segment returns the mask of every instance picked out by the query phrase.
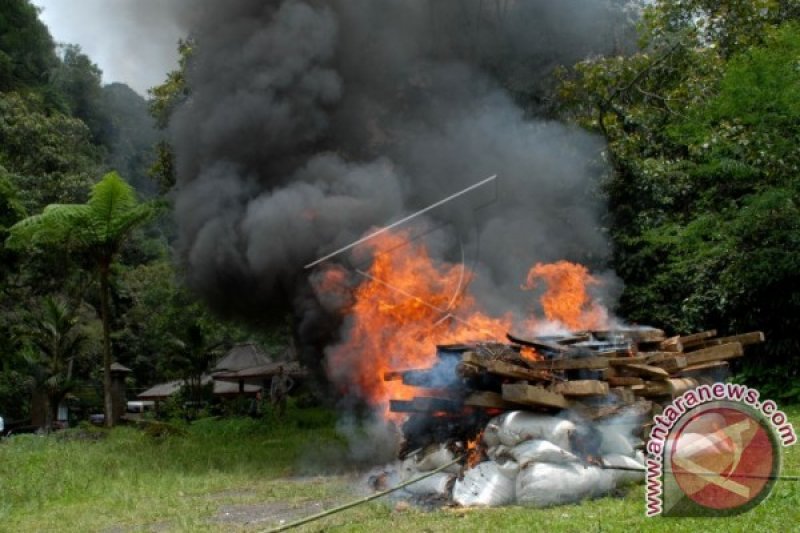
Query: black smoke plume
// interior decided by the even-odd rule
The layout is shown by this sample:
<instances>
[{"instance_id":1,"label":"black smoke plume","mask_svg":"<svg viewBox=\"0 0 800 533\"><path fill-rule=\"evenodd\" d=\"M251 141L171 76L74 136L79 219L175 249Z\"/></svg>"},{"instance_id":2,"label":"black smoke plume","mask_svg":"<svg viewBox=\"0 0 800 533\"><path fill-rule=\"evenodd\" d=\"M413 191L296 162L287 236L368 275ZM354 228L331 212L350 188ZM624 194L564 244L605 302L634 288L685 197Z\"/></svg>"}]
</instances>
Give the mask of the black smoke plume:
<instances>
[{"instance_id":1,"label":"black smoke plume","mask_svg":"<svg viewBox=\"0 0 800 533\"><path fill-rule=\"evenodd\" d=\"M305 264L399 218L497 173L496 187L443 206L426 217L438 256L457 260L466 248L478 274L472 288L493 312L522 308L518 289L532 263L572 258L601 268L608 254L608 242L600 228L604 205L597 192L602 144L598 138L551 119L552 68L573 63L593 53L620 53L628 42L634 10L614 0L319 0L230 0L188 2L179 14L197 44L187 74L190 97L173 117L170 133L177 159L176 213L182 254L192 284L223 312L253 317L285 301L294 305L305 346L328 343L338 323L312 293ZM318 352L306 348L306 357L319 357ZM348 253L332 260L347 261Z\"/></svg>"}]
</instances>

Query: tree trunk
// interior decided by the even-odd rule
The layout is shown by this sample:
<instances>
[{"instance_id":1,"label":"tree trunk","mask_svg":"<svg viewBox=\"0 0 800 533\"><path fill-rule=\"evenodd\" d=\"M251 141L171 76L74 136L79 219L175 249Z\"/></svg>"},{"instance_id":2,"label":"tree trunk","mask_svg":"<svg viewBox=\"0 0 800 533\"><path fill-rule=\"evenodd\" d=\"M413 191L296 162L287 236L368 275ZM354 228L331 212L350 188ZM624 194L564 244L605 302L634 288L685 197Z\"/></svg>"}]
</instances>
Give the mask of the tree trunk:
<instances>
[{"instance_id":1,"label":"tree trunk","mask_svg":"<svg viewBox=\"0 0 800 533\"><path fill-rule=\"evenodd\" d=\"M110 324L109 285L110 263L104 260L100 265L100 279L101 317L103 328L103 380L104 402L104 422L106 427L110 428L114 426L111 369L112 360L110 336Z\"/></svg>"}]
</instances>

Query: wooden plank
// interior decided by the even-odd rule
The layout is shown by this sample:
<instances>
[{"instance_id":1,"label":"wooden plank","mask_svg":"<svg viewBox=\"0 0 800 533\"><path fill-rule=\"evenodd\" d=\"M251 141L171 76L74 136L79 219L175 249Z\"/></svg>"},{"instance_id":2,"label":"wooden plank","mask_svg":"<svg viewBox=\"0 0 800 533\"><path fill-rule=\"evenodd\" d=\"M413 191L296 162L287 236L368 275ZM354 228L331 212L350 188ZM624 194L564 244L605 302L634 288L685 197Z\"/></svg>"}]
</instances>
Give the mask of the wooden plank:
<instances>
[{"instance_id":1,"label":"wooden plank","mask_svg":"<svg viewBox=\"0 0 800 533\"><path fill-rule=\"evenodd\" d=\"M499 393L488 391L477 391L472 393L464 399L464 405L476 407L503 409L518 409L520 405L503 399L503 396Z\"/></svg>"},{"instance_id":2,"label":"wooden plank","mask_svg":"<svg viewBox=\"0 0 800 533\"><path fill-rule=\"evenodd\" d=\"M503 399L508 401L527 405L549 407L563 409L569 407L569 403L565 397L561 394L545 390L544 388L521 383L502 384L502 395Z\"/></svg>"},{"instance_id":3,"label":"wooden plank","mask_svg":"<svg viewBox=\"0 0 800 533\"><path fill-rule=\"evenodd\" d=\"M566 370L589 369L603 369L609 367L609 359L605 357L585 357L583 358L577 358L555 359L528 362L529 366L534 369L549 370Z\"/></svg>"},{"instance_id":4,"label":"wooden plank","mask_svg":"<svg viewBox=\"0 0 800 533\"><path fill-rule=\"evenodd\" d=\"M551 390L568 397L572 396L576 397L595 396L606 396L609 391L609 384L605 382L596 380L571 380L554 384Z\"/></svg>"},{"instance_id":5,"label":"wooden plank","mask_svg":"<svg viewBox=\"0 0 800 533\"><path fill-rule=\"evenodd\" d=\"M680 354L674 352L662 351L657 352L647 352L645 364L651 365L655 365L668 359L673 358Z\"/></svg>"},{"instance_id":6,"label":"wooden plank","mask_svg":"<svg viewBox=\"0 0 800 533\"><path fill-rule=\"evenodd\" d=\"M616 377L610 377L606 379L611 387L628 387L636 385L641 385L645 382L641 377L625 376L620 376Z\"/></svg>"},{"instance_id":7,"label":"wooden plank","mask_svg":"<svg viewBox=\"0 0 800 533\"><path fill-rule=\"evenodd\" d=\"M684 349L693 345L700 344L709 339L717 335L717 329L711 329L713 330L704 331L693 334L683 336L679 337L679 340L684 347Z\"/></svg>"},{"instance_id":8,"label":"wooden plank","mask_svg":"<svg viewBox=\"0 0 800 533\"><path fill-rule=\"evenodd\" d=\"M473 352L467 352L462 355L462 363L468 364L480 367L492 374L515 379L541 381L548 381L552 380L552 376L547 372L541 370L528 368L503 361L484 358Z\"/></svg>"},{"instance_id":9,"label":"wooden plank","mask_svg":"<svg viewBox=\"0 0 800 533\"><path fill-rule=\"evenodd\" d=\"M743 345L749 345L761 343L765 341L764 333L760 331L756 331L732 336L710 339L691 347L692 350L700 349L737 342Z\"/></svg>"},{"instance_id":10,"label":"wooden plank","mask_svg":"<svg viewBox=\"0 0 800 533\"><path fill-rule=\"evenodd\" d=\"M686 355L675 355L675 356L668 358L656 363L653 363L654 366L657 366L665 370L669 373L672 373L684 368L688 365L688 361Z\"/></svg>"},{"instance_id":11,"label":"wooden plank","mask_svg":"<svg viewBox=\"0 0 800 533\"><path fill-rule=\"evenodd\" d=\"M610 366L623 366L627 364L636 364L634 363L647 364L648 356L641 354L636 356L610 357L608 361Z\"/></svg>"},{"instance_id":12,"label":"wooden plank","mask_svg":"<svg viewBox=\"0 0 800 533\"><path fill-rule=\"evenodd\" d=\"M669 378L669 373L665 370L661 368L649 365L639 364L629 364L620 366L616 368L641 376L659 380L665 380Z\"/></svg>"},{"instance_id":13,"label":"wooden plank","mask_svg":"<svg viewBox=\"0 0 800 533\"><path fill-rule=\"evenodd\" d=\"M744 355L743 345L737 342L707 348L688 353L686 356L688 366L693 366L708 362L725 360L740 357Z\"/></svg>"},{"instance_id":14,"label":"wooden plank","mask_svg":"<svg viewBox=\"0 0 800 533\"><path fill-rule=\"evenodd\" d=\"M680 336L675 336L664 340L659 343L659 349L666 352L683 352L683 344Z\"/></svg>"}]
</instances>

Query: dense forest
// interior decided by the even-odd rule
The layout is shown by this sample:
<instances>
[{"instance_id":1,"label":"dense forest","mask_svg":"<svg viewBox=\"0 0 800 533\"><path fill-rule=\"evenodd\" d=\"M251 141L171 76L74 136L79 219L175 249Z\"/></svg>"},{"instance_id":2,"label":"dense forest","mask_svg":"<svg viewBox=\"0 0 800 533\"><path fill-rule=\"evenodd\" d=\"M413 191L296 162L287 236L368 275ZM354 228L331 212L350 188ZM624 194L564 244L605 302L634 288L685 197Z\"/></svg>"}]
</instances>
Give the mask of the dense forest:
<instances>
[{"instance_id":1,"label":"dense forest","mask_svg":"<svg viewBox=\"0 0 800 533\"><path fill-rule=\"evenodd\" d=\"M72 211L50 212L45 233L29 227L15 239L9 239L9 227L55 203L69 207L98 206L106 192L148 212L119 233L108 266L108 331L114 359L134 370L128 381L132 393L162 380L194 377L204 372L215 358L233 343L255 337L268 346L282 332L254 333L216 319L182 286L180 271L174 265L170 244L169 186L157 181L165 172L159 165L158 153L163 147L159 124L151 112L151 103L122 83L102 84L100 69L75 45L57 45L29 0L4 1L0 13L0 243L0 354L0 414L7 422L29 418L32 405L49 406L50 415L68 393L71 407L82 413L103 412L104 300L98 259L108 241L88 242L78 234L85 221L75 222ZM117 207L115 213L123 217L135 212Z\"/></svg>"},{"instance_id":2,"label":"dense forest","mask_svg":"<svg viewBox=\"0 0 800 533\"><path fill-rule=\"evenodd\" d=\"M596 132L608 141L603 155L610 169L602 185L609 208L606 223L614 245L612 267L625 283L617 313L631 321L656 325L674 333L716 328L722 333L764 330L768 341L757 355L736 367L737 377L782 400L800 401L800 385L792 385L800 367L800 205L800 6L793 0L728 1L686 0L679 2L658 1L646 9L636 29L627 26L622 33L638 31L638 46L620 47L617 53L559 66L543 100L541 87L527 92L524 76L509 80L509 90L525 106ZM231 343L253 338L277 350L286 339L287 324L273 318L268 324L232 324L218 318L184 286L182 268L173 253L174 232L170 214L174 181L171 149L163 134L173 110L191 96L183 72L191 67L192 42L178 43L183 61L146 99L121 83L103 85L100 69L75 45L57 45L29 0L5 0L0 11L0 391L0 415L15 421L29 417L32 397L52 409L68 394L84 413L103 410L103 368L115 360L131 368L130 390L139 390L158 381L201 375ZM101 236L84 230L104 215L119 217L119 226ZM280 316L289 310L279 309L264 315Z\"/></svg>"}]
</instances>

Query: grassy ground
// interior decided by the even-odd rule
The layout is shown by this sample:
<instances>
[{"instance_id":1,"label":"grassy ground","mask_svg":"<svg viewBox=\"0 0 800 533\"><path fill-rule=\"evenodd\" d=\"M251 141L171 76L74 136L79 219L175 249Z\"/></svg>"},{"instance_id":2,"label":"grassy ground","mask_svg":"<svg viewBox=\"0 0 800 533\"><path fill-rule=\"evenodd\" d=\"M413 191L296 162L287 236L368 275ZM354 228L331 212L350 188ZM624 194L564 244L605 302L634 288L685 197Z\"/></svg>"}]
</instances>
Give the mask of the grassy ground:
<instances>
[{"instance_id":1,"label":"grassy ground","mask_svg":"<svg viewBox=\"0 0 800 533\"><path fill-rule=\"evenodd\" d=\"M81 438L18 436L0 443L0 531L258 531L353 499L356 476L330 473L342 450L329 414L312 410L294 413L290 421L280 424L249 420L201 421L186 427L186 434L155 438L133 428L119 428L97 441L84 434ZM376 502L355 508L301 529L305 531L382 531L403 532L432 531L645 531L787 531L800 529L800 483L781 481L767 501L749 513L730 519L645 519L643 487L635 487L623 498L608 498L538 511L519 507L479 510L447 509L427 513L413 509L397 510L393 504ZM783 474L800 474L800 447L786 449ZM787 409L791 420L800 427L800 407Z\"/></svg>"}]
</instances>

